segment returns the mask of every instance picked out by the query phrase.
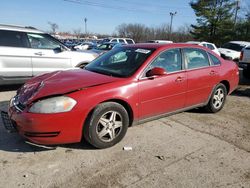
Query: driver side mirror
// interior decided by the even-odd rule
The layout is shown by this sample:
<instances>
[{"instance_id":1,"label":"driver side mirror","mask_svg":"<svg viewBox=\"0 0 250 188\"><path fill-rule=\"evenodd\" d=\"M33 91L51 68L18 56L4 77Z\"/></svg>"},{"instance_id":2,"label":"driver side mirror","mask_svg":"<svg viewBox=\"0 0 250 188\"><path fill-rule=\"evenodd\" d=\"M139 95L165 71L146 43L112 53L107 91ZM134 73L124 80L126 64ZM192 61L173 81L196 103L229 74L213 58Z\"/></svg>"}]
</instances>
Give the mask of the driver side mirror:
<instances>
[{"instance_id":1,"label":"driver side mirror","mask_svg":"<svg viewBox=\"0 0 250 188\"><path fill-rule=\"evenodd\" d=\"M62 49L59 47L53 49L54 53L58 53L62 52Z\"/></svg>"},{"instance_id":2,"label":"driver side mirror","mask_svg":"<svg viewBox=\"0 0 250 188\"><path fill-rule=\"evenodd\" d=\"M146 74L147 77L160 76L167 74L166 73L165 69L160 67L154 67L153 69L149 70Z\"/></svg>"}]
</instances>

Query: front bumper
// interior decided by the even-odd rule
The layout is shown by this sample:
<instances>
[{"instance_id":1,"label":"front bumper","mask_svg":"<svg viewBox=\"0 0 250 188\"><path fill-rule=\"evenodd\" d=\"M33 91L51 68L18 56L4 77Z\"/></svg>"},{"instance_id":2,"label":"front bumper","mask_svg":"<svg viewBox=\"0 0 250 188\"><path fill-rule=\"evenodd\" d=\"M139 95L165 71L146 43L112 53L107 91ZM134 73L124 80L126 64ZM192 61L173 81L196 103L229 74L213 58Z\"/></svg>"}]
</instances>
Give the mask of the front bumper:
<instances>
[{"instance_id":1,"label":"front bumper","mask_svg":"<svg viewBox=\"0 0 250 188\"><path fill-rule=\"evenodd\" d=\"M22 136L26 138L30 141L37 144L48 145L63 144L81 142L83 123L83 118L84 116L77 111L72 111L63 113L49 114L40 114L30 113L26 111L21 111L14 106L9 107L8 113L2 111L1 114L5 128L10 132L16 131Z\"/></svg>"}]
</instances>

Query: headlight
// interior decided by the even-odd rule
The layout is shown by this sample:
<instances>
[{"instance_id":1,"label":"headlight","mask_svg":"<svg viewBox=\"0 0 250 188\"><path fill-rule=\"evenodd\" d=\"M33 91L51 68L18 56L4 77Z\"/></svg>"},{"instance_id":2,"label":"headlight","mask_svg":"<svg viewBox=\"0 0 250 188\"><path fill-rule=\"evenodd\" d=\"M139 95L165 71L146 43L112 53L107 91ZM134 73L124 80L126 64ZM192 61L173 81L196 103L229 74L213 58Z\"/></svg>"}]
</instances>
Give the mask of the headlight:
<instances>
[{"instance_id":1,"label":"headlight","mask_svg":"<svg viewBox=\"0 0 250 188\"><path fill-rule=\"evenodd\" d=\"M67 112L71 110L75 106L77 102L73 99L69 97L63 96L58 96L60 97L55 97L42 100L37 102L33 104L29 110L29 112L36 113L54 113Z\"/></svg>"}]
</instances>

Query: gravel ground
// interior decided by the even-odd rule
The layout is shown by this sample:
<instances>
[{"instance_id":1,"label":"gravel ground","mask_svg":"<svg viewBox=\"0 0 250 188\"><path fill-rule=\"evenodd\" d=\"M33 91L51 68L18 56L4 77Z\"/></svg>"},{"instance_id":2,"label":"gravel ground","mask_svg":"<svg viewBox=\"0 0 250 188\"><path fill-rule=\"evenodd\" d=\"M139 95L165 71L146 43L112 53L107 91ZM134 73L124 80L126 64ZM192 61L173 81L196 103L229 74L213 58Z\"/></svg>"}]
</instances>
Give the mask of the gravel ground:
<instances>
[{"instance_id":1,"label":"gravel ground","mask_svg":"<svg viewBox=\"0 0 250 188\"><path fill-rule=\"evenodd\" d=\"M66 187L156 187L212 187L231 187L250 188L250 117L249 113L250 107L250 80L243 80L238 88L232 95L228 96L226 104L223 110L216 114L210 114L195 110L190 111L178 114L129 128L127 134L123 140L114 147L102 150L97 150L85 143L74 144L58 146L54 148L48 148L36 147L26 143L25 140L15 133L7 133L4 129L0 119L0 187ZM15 94L16 86L2 87L0 94L0 110L7 110L8 100ZM125 151L121 148L125 146L132 146L132 151Z\"/></svg>"}]
</instances>

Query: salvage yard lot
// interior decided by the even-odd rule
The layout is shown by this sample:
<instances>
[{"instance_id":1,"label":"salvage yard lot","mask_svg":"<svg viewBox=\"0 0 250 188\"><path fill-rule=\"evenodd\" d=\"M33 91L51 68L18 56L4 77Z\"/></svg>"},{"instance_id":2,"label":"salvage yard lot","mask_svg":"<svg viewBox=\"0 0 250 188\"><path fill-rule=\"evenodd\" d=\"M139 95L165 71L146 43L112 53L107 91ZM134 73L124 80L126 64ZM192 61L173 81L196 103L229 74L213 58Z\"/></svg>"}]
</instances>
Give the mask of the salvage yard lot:
<instances>
[{"instance_id":1,"label":"salvage yard lot","mask_svg":"<svg viewBox=\"0 0 250 188\"><path fill-rule=\"evenodd\" d=\"M123 140L113 147L99 151L86 143L78 144L63 145L48 149L29 145L16 133L6 133L0 120L0 187L246 187L250 187L250 80L245 80L241 79L241 83L239 87L232 95L228 96L227 101L222 111L216 114L210 114L195 110L189 111L139 125L129 128L127 134ZM8 101L15 93L16 88L12 86L3 88L0 94L0 110L7 110ZM132 151L125 151L121 148L125 146L132 146Z\"/></svg>"}]
</instances>

